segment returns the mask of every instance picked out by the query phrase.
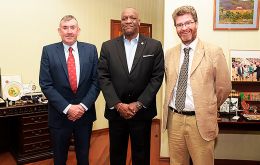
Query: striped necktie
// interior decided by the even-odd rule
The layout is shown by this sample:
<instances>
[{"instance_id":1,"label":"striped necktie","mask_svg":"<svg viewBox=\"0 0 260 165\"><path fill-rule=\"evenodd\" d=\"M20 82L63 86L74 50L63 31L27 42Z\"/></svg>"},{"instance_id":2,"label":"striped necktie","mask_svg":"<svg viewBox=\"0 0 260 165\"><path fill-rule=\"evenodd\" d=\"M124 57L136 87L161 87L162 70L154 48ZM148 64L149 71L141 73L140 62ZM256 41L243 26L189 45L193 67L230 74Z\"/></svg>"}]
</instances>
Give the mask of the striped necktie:
<instances>
[{"instance_id":1,"label":"striped necktie","mask_svg":"<svg viewBox=\"0 0 260 165\"><path fill-rule=\"evenodd\" d=\"M183 111L183 110L185 107L186 94L187 84L188 76L189 58L189 54L190 48L184 48L184 60L182 65L181 68L179 76L177 89L176 93L176 97L175 104L177 111Z\"/></svg>"}]
</instances>

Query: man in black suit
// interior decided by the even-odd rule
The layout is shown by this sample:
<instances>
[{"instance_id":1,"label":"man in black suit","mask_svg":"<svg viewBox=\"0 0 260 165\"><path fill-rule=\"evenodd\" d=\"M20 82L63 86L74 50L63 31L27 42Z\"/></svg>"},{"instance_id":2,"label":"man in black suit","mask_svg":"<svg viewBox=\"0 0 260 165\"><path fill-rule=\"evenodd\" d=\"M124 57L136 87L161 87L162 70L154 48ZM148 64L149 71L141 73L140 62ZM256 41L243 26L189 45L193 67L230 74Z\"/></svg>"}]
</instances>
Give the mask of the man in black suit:
<instances>
[{"instance_id":1,"label":"man in black suit","mask_svg":"<svg viewBox=\"0 0 260 165\"><path fill-rule=\"evenodd\" d=\"M260 81L260 62L258 62L256 66L256 69L253 71L257 73L256 78L257 76L257 81Z\"/></svg>"},{"instance_id":2,"label":"man in black suit","mask_svg":"<svg viewBox=\"0 0 260 165\"><path fill-rule=\"evenodd\" d=\"M237 73L239 77L239 80L242 81L243 81L244 77L244 69L242 65L243 64L239 64L237 68Z\"/></svg>"},{"instance_id":3,"label":"man in black suit","mask_svg":"<svg viewBox=\"0 0 260 165\"><path fill-rule=\"evenodd\" d=\"M80 31L76 18L70 14L62 18L58 30L60 37L61 35L62 42L52 44L43 47L41 60L39 81L42 91L48 99L48 123L50 130L51 137L53 145L54 157L54 165L66 165L70 137L73 135L75 142L76 156L78 165L88 165L89 148L93 122L96 118L95 106L94 105L99 93L99 89L97 75L97 67L98 59L96 47L94 45L76 41Z\"/></svg>"},{"instance_id":4,"label":"man in black suit","mask_svg":"<svg viewBox=\"0 0 260 165\"><path fill-rule=\"evenodd\" d=\"M110 165L124 165L126 161L127 150L129 135L131 140L132 158L133 165L150 165L150 139L152 118L157 115L156 104L156 95L161 85L164 74L164 56L161 43L158 41L139 34L140 21L137 10L133 8L126 8L121 15L121 26L123 34L120 37L104 42L101 49L98 67L99 81L101 89L106 101L105 116L109 121L110 151Z\"/></svg>"}]
</instances>

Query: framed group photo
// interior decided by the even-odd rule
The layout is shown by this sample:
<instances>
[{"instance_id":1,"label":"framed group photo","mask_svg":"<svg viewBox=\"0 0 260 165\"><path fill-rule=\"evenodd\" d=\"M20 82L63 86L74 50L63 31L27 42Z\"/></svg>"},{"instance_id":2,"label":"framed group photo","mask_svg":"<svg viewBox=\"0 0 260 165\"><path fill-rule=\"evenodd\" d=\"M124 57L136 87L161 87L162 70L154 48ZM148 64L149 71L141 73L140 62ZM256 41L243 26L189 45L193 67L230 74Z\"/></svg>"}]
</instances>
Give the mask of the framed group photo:
<instances>
[{"instance_id":1,"label":"framed group photo","mask_svg":"<svg viewBox=\"0 0 260 165\"><path fill-rule=\"evenodd\" d=\"M222 113L227 114L232 113L232 114L236 112L238 110L239 100L237 97L228 97L225 101L220 107L219 112Z\"/></svg>"},{"instance_id":2,"label":"framed group photo","mask_svg":"<svg viewBox=\"0 0 260 165\"><path fill-rule=\"evenodd\" d=\"M214 0L214 20L213 29L216 30L258 30L259 28L259 13L258 0Z\"/></svg>"},{"instance_id":3,"label":"framed group photo","mask_svg":"<svg viewBox=\"0 0 260 165\"><path fill-rule=\"evenodd\" d=\"M229 113L230 105L230 98L228 97L225 101L220 107L219 112L228 114Z\"/></svg>"},{"instance_id":4,"label":"framed group photo","mask_svg":"<svg viewBox=\"0 0 260 165\"><path fill-rule=\"evenodd\" d=\"M260 68L260 50L230 50L231 64L231 80L234 81L257 81L257 72Z\"/></svg>"}]
</instances>

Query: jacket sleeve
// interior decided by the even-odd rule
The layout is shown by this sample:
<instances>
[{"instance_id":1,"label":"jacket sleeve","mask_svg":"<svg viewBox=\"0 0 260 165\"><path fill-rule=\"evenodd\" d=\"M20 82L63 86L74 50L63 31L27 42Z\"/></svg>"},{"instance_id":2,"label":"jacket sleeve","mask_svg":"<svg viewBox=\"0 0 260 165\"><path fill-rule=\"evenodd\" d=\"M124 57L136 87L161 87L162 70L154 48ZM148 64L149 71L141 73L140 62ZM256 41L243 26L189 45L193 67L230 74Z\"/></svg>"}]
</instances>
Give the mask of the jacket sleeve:
<instances>
[{"instance_id":1,"label":"jacket sleeve","mask_svg":"<svg viewBox=\"0 0 260 165\"><path fill-rule=\"evenodd\" d=\"M57 110L61 113L63 113L63 111L69 104L63 96L55 89L53 80L51 74L51 63L49 55L47 49L47 47L43 47L41 60L40 64L40 68L39 81L41 89L44 94L48 99L48 100L55 108Z\"/></svg>"},{"instance_id":2,"label":"jacket sleeve","mask_svg":"<svg viewBox=\"0 0 260 165\"><path fill-rule=\"evenodd\" d=\"M107 44L103 43L101 49L98 66L98 72L100 88L102 89L102 92L106 101L106 105L107 104L109 108L113 107L114 105L120 102L121 102L116 92L111 79L111 75L109 69L109 61L110 55L107 46Z\"/></svg>"},{"instance_id":3,"label":"jacket sleeve","mask_svg":"<svg viewBox=\"0 0 260 165\"><path fill-rule=\"evenodd\" d=\"M214 63L216 69L215 70L215 84L216 88L217 104L218 107L223 104L226 99L229 95L231 90L231 78L230 73L228 69L227 63L224 55L222 49L218 48L216 57Z\"/></svg>"},{"instance_id":4,"label":"jacket sleeve","mask_svg":"<svg viewBox=\"0 0 260 165\"><path fill-rule=\"evenodd\" d=\"M99 87L98 78L97 68L98 60L97 50L95 46L91 46L91 52L90 52L92 56L93 61L91 61L92 66L90 78L90 86L88 91L85 96L82 100L81 102L88 108L90 108L95 102L98 96L100 91Z\"/></svg>"}]
</instances>

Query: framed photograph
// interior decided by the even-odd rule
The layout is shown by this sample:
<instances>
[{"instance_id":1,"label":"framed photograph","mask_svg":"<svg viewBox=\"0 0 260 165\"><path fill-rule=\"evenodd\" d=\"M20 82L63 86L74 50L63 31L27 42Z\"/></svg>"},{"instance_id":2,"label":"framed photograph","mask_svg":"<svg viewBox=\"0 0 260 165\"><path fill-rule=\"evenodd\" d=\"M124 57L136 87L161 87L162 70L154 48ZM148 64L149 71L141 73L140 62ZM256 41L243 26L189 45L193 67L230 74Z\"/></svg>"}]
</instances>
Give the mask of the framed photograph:
<instances>
[{"instance_id":1,"label":"framed photograph","mask_svg":"<svg viewBox=\"0 0 260 165\"><path fill-rule=\"evenodd\" d=\"M229 112L232 113L236 112L238 109L238 101L239 103L238 98L230 98L229 108Z\"/></svg>"},{"instance_id":2,"label":"framed photograph","mask_svg":"<svg viewBox=\"0 0 260 165\"><path fill-rule=\"evenodd\" d=\"M2 75L1 78L1 96L5 99L7 99L7 96L5 94L5 90L7 85L13 82L22 83L21 75Z\"/></svg>"},{"instance_id":3,"label":"framed photograph","mask_svg":"<svg viewBox=\"0 0 260 165\"><path fill-rule=\"evenodd\" d=\"M259 13L258 0L214 0L214 18L213 29L216 30L258 30L259 28Z\"/></svg>"},{"instance_id":4,"label":"framed photograph","mask_svg":"<svg viewBox=\"0 0 260 165\"><path fill-rule=\"evenodd\" d=\"M236 112L237 109L238 111L239 99L236 97L228 97L225 101L220 107L219 112L222 114L227 114L232 113L232 114Z\"/></svg>"},{"instance_id":5,"label":"framed photograph","mask_svg":"<svg viewBox=\"0 0 260 165\"><path fill-rule=\"evenodd\" d=\"M230 102L230 98L227 98L225 102L220 106L220 110L218 111L221 113L229 113Z\"/></svg>"},{"instance_id":6,"label":"framed photograph","mask_svg":"<svg viewBox=\"0 0 260 165\"><path fill-rule=\"evenodd\" d=\"M230 50L231 64L231 80L234 81L259 81L260 83L260 50Z\"/></svg>"}]
</instances>

